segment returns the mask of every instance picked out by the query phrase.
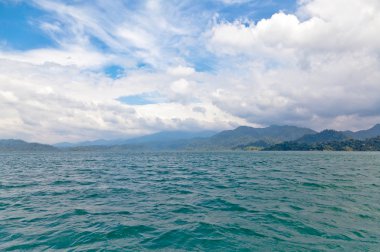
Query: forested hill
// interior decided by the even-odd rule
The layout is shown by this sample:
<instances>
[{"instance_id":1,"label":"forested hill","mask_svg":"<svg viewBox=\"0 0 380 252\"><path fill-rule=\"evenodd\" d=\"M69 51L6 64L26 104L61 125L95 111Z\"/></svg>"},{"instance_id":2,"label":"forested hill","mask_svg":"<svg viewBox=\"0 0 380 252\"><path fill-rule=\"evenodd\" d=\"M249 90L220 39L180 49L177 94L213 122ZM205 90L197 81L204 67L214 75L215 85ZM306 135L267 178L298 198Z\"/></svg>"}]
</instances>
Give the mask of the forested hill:
<instances>
[{"instance_id":1,"label":"forested hill","mask_svg":"<svg viewBox=\"0 0 380 252\"><path fill-rule=\"evenodd\" d=\"M297 140L297 142L302 143L308 144L323 143L338 141L342 141L350 139L350 137L349 137L342 132L337 131L333 130L325 130L321 132L316 134L309 134L302 137Z\"/></svg>"},{"instance_id":2,"label":"forested hill","mask_svg":"<svg viewBox=\"0 0 380 252\"><path fill-rule=\"evenodd\" d=\"M317 142L313 143L309 143L294 141L285 142L268 147L263 150L266 151L380 151L380 136L363 140L349 139L341 141Z\"/></svg>"}]
</instances>

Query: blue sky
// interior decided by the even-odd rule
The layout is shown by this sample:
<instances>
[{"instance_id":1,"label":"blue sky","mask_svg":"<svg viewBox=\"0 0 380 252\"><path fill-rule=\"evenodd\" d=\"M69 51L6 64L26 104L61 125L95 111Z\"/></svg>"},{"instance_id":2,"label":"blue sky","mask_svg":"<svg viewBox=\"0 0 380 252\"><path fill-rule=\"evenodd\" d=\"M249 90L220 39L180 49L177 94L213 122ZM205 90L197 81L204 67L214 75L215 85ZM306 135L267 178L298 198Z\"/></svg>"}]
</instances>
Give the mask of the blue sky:
<instances>
[{"instance_id":1,"label":"blue sky","mask_svg":"<svg viewBox=\"0 0 380 252\"><path fill-rule=\"evenodd\" d=\"M0 31L0 40L4 46L9 50L17 50L24 51L43 48L59 48L61 43L69 43L76 39L72 33L72 20L67 19L52 9L53 7L44 8L44 1L0 1L0 24L2 28ZM258 21L265 18L269 18L274 14L280 11L291 12L295 10L296 6L296 1L292 0L283 0L259 1L256 0L252 1L171 1L180 5L181 15L186 15L186 22L192 23L195 33L189 36L195 36L203 32L202 27L210 25L211 20L215 19L227 22L237 20L243 20ZM217 63L212 54L204 51L198 44L190 45L188 49L192 50L192 55L183 55L182 48L165 48L168 50L172 50L174 54L182 54L181 56L186 58L186 61L199 71L209 71L213 69ZM88 44L97 50L106 53L113 53L118 54L124 57L135 57L133 49L125 48L115 48L103 38L92 32L83 31L83 35L88 40ZM103 68L104 72L111 77L118 78L123 72L124 67L131 71L136 68L149 67L151 63L143 61L144 59L135 58L134 66L128 66L118 65L117 62L111 62ZM101 12L103 7L101 3L106 1L56 1L61 5L66 5L72 8L86 8ZM127 11L139 11L144 8L144 1L115 1ZM181 35L175 35L167 39L174 43L180 43L183 38ZM58 25L60 30L53 31L46 28L46 24ZM46 1L52 3L55 1ZM167 47L171 47L170 43ZM137 50L140 48L133 48Z\"/></svg>"},{"instance_id":2,"label":"blue sky","mask_svg":"<svg viewBox=\"0 0 380 252\"><path fill-rule=\"evenodd\" d=\"M0 31L0 37L2 41L5 41L10 48L18 50L24 50L48 47L56 47L57 45L54 40L44 30L40 29L39 24L44 21L50 22L54 22L57 18L54 13L47 11L40 7L32 1L17 1L8 0L0 2L0 24L2 28ZM296 0L275 0L259 1L255 1L243 1L239 4L224 4L223 1L193 1L190 6L186 6L191 11L200 13L204 12L207 15L217 14L221 20L233 21L238 18L258 21L264 18L269 18L275 13L279 11L291 12L296 9ZM138 2L142 3L144 1L123 1L126 7L132 9L138 9ZM69 4L75 3L77 5L86 4L96 5L96 1L62 1L62 3ZM94 45L101 48L106 46L100 41L97 38L93 38Z\"/></svg>"},{"instance_id":3,"label":"blue sky","mask_svg":"<svg viewBox=\"0 0 380 252\"><path fill-rule=\"evenodd\" d=\"M73 1L53 0L0 0L0 112L4 116L0 120L0 138L20 138L45 142L90 140L100 138L124 138L166 130L221 130L243 125L262 127L273 124L290 124L314 128L357 129L366 128L380 121L379 73L380 37L377 31L380 24L380 7L377 1L371 0L238 0L144 0L140 1L122 0ZM37 133L42 130L43 136Z\"/></svg>"},{"instance_id":4,"label":"blue sky","mask_svg":"<svg viewBox=\"0 0 380 252\"><path fill-rule=\"evenodd\" d=\"M48 14L42 10L30 5L22 3L2 2L0 4L0 24L2 28L0 31L0 39L9 47L13 49L24 50L45 47L52 47L56 46L53 40L49 38L49 36L39 28L36 24L41 17Z\"/></svg>"}]
</instances>

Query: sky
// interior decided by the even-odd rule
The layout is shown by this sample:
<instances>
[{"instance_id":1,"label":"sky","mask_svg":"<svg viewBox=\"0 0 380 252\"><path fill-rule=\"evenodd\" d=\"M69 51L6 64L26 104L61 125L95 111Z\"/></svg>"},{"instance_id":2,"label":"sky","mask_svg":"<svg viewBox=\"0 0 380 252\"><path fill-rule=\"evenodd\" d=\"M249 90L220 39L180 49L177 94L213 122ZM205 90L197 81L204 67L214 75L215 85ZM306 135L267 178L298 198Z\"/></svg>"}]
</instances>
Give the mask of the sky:
<instances>
[{"instance_id":1,"label":"sky","mask_svg":"<svg viewBox=\"0 0 380 252\"><path fill-rule=\"evenodd\" d=\"M13 138L46 143L69 142L99 139L127 138L156 132L177 130L190 131L231 129L240 125L263 127L271 125L296 125L320 130L326 128L341 130L355 130L368 128L380 121L380 1L376 0L137 0L0 0L0 139Z\"/></svg>"}]
</instances>

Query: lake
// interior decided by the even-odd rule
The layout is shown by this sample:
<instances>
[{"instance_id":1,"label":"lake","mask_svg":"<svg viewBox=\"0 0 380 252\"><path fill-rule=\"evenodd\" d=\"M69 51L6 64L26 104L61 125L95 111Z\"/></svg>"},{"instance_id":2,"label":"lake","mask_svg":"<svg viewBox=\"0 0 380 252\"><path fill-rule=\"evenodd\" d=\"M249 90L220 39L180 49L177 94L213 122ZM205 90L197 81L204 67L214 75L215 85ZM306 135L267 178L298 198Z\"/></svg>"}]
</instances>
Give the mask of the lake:
<instances>
[{"instance_id":1,"label":"lake","mask_svg":"<svg viewBox=\"0 0 380 252\"><path fill-rule=\"evenodd\" d=\"M322 251L328 250L347 251L380 251L380 153L364 152L202 152L135 153L131 152L39 152L31 153L0 153L0 251L29 250L41 251L45 250L80 251L100 249L111 251L299 251L307 250Z\"/></svg>"}]
</instances>

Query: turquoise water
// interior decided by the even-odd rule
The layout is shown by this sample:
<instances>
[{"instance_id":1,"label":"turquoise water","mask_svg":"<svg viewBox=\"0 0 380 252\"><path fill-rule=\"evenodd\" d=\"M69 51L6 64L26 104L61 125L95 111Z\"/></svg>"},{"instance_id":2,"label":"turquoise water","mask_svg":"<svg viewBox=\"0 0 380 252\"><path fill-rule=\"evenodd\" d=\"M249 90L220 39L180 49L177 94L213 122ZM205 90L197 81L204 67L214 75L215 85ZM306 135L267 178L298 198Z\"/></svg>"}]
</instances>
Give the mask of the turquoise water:
<instances>
[{"instance_id":1,"label":"turquoise water","mask_svg":"<svg viewBox=\"0 0 380 252\"><path fill-rule=\"evenodd\" d=\"M344 251L380 251L380 153L272 152L175 153L142 153L61 152L57 153L0 153L0 251L27 250L41 251L55 249L65 251L83 251L101 249L105 251L147 251L151 250L172 251L321 251L329 250Z\"/></svg>"}]
</instances>

